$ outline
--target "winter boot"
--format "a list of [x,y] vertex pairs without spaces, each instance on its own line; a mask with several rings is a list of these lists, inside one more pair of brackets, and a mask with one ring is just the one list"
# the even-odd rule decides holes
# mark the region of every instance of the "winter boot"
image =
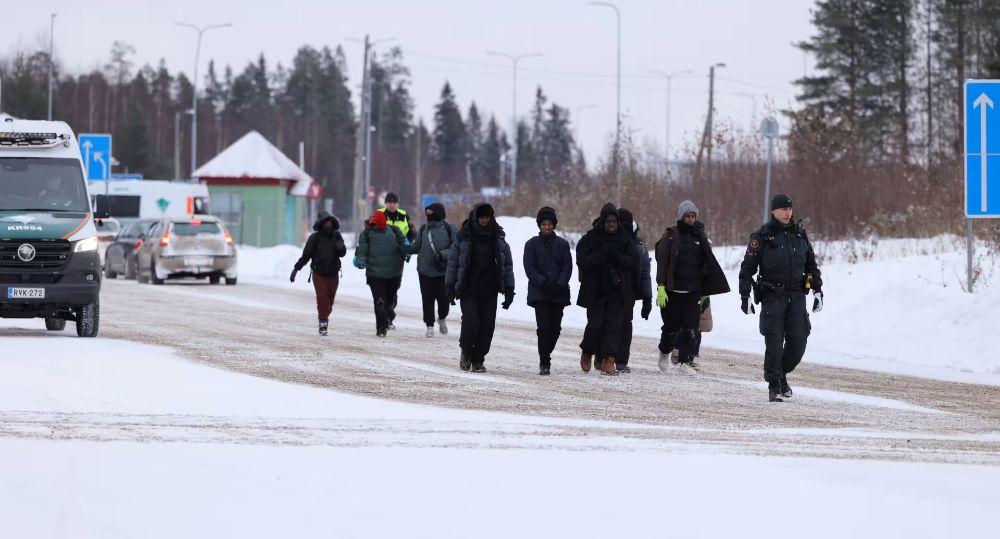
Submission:
[[469,356],[464,351],[461,352],[460,365],[460,369],[464,371],[470,371],[472,362]]
[[434,337],[434,327],[431,325],[427,326],[426,327],[425,337],[430,338]]
[[619,373],[628,374],[631,372],[631,371],[627,364],[616,364],[616,369]]
[[328,334],[328,321],[326,320],[323,320],[319,321],[319,335],[322,336],[327,336]]
[[582,371],[588,374],[591,369],[591,364],[593,360],[593,354],[589,354],[584,351],[581,355],[581,359],[580,363]]
[[769,382],[769,402],[783,402],[781,391],[781,385],[780,381],[776,382]]
[[539,371],[539,375],[545,376],[550,375],[550,360],[542,359],[540,362]]
[[614,376],[619,374],[615,366],[614,358],[610,356],[604,359],[601,363],[600,371],[603,375]]
[[448,333],[448,328],[446,320],[442,318],[438,320],[438,326],[439,330],[442,335],[447,335]]
[[782,376],[780,383],[780,392],[782,397],[787,399],[793,397],[793,392],[789,385],[785,376]]
[[481,357],[476,357],[478,358],[473,359],[471,371],[475,373],[483,373],[487,372],[487,371],[484,365],[485,358]]
[[376,337],[381,338],[385,338],[388,332],[384,329],[378,329],[376,333]]

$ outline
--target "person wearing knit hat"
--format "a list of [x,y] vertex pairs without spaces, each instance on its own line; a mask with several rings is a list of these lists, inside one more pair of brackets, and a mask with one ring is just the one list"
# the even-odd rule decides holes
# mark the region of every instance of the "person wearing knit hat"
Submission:
[[[417,270],[422,301],[423,318],[426,328],[425,337],[430,338],[434,336],[434,327],[436,319],[439,332],[445,336],[448,332],[447,318],[449,313],[450,303],[447,298],[445,283],[445,275],[448,259],[455,248],[458,231],[455,226],[447,222],[445,207],[440,203],[432,203],[425,208],[426,222],[416,234],[415,239],[409,248],[408,253],[417,255]],[[435,317],[435,303],[437,308]]]
[[729,292],[730,288],[724,273],[713,252],[703,223],[698,220],[698,208],[692,201],[686,200],[679,204],[677,225],[667,228],[655,247],[655,254],[657,262],[657,302],[663,323],[659,347],[660,355],[658,365],[662,372],[668,372],[672,369],[679,374],[695,374],[697,367],[694,359],[698,346],[698,333],[702,302],[710,296]]
[[388,225],[385,213],[376,211],[368,221],[368,226],[360,235],[354,258],[355,267],[366,270],[366,280],[372,292],[376,322],[376,336],[384,339],[394,317],[394,299],[400,286],[404,263],[409,243],[398,229]]
[[528,283],[527,304],[535,310],[538,341],[539,375],[549,375],[551,367],[551,356],[560,335],[564,308],[571,303],[569,283],[572,274],[573,262],[568,241],[558,236],[555,231],[558,222],[555,209],[545,206],[538,211],[536,221],[540,233],[526,242],[523,254],[523,264]]
[[739,290],[741,297],[741,309],[746,315],[755,311],[749,299],[752,291],[754,296],[753,302],[761,305],[760,332],[765,339],[764,377],[768,384],[769,402],[780,402],[794,396],[786,378],[802,360],[811,328],[805,297],[811,290],[814,294],[813,312],[819,312],[823,307],[822,279],[810,241],[803,226],[793,220],[794,211],[791,197],[781,192],[771,199],[771,216],[768,222],[752,234],[739,273]]

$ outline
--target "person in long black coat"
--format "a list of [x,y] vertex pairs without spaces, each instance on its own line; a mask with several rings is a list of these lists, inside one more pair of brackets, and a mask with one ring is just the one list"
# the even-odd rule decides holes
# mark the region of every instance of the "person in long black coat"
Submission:
[[[639,235],[640,229],[631,212],[624,208],[619,208],[618,212],[619,220],[619,225],[625,234],[631,234],[635,249],[636,255],[639,259],[641,266],[639,277],[639,293],[635,300],[642,300],[641,317],[647,321],[652,310],[652,291],[651,262],[648,249]],[[633,332],[634,309],[627,305],[623,322],[623,344],[619,353],[616,357],[616,369],[621,373],[630,373],[629,361]]]
[[528,283],[527,304],[535,310],[538,341],[539,375],[549,375],[551,367],[551,356],[560,335],[564,308],[570,304],[569,281],[572,275],[573,264],[569,243],[555,233],[558,220],[554,209],[546,206],[539,210],[536,220],[540,233],[526,242],[523,255],[523,263]]
[[604,375],[618,375],[614,360],[622,353],[625,310],[633,308],[639,285],[641,262],[636,254],[634,238],[620,230],[617,209],[613,204],[607,203],[603,207],[591,230],[586,233],[577,245],[577,261],[580,283],[577,304],[587,310],[587,323],[581,345],[581,370],[589,372],[593,360]]

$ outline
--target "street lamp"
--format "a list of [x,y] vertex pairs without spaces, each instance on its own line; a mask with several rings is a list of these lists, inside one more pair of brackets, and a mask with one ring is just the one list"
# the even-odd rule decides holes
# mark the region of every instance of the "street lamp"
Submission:
[[197,110],[198,68],[202,38],[205,32],[214,29],[224,28],[233,26],[232,23],[219,24],[200,27],[189,23],[179,22],[174,22],[178,26],[190,28],[197,32],[197,41],[192,83],[192,106],[191,149],[191,174],[192,178],[197,165]]
[[666,72],[654,69],[653,73],[664,77],[667,81],[666,92],[666,105],[665,149],[664,157],[666,162],[669,162],[670,152],[670,127],[671,105],[672,83],[672,79],[677,76],[691,74],[694,70],[688,69],[671,72]]
[[513,144],[512,145],[511,178],[511,189],[516,188],[516,183],[518,136],[517,113],[517,69],[519,61],[526,58],[543,56],[542,53],[511,54],[492,51],[486,51],[487,55],[502,57],[512,61],[513,77],[513,97],[511,123]]
[[188,110],[175,112],[174,125],[174,180],[181,180],[180,171],[180,119],[182,114],[188,115],[192,114],[192,109],[186,109]]
[[48,58],[48,113],[47,117],[48,121],[52,121],[53,111],[53,85],[54,67],[53,63],[54,45],[54,22],[57,14],[52,12],[50,22],[50,46]]
[[591,1],[588,5],[606,7],[614,10],[616,15],[617,39],[617,81],[616,128],[613,165],[616,178],[616,205],[621,206],[622,181],[620,167],[621,112],[621,17],[619,8],[615,4],[607,2]]

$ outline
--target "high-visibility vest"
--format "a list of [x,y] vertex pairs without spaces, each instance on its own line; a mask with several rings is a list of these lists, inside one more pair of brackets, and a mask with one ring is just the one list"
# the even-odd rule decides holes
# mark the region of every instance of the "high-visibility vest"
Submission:
[[396,213],[398,214],[399,218],[397,219],[390,219],[387,211],[385,207],[384,207],[377,210],[377,211],[385,213],[387,218],[387,224],[395,227],[402,233],[404,237],[408,237],[409,229],[409,222],[406,211],[402,209],[398,209]]

